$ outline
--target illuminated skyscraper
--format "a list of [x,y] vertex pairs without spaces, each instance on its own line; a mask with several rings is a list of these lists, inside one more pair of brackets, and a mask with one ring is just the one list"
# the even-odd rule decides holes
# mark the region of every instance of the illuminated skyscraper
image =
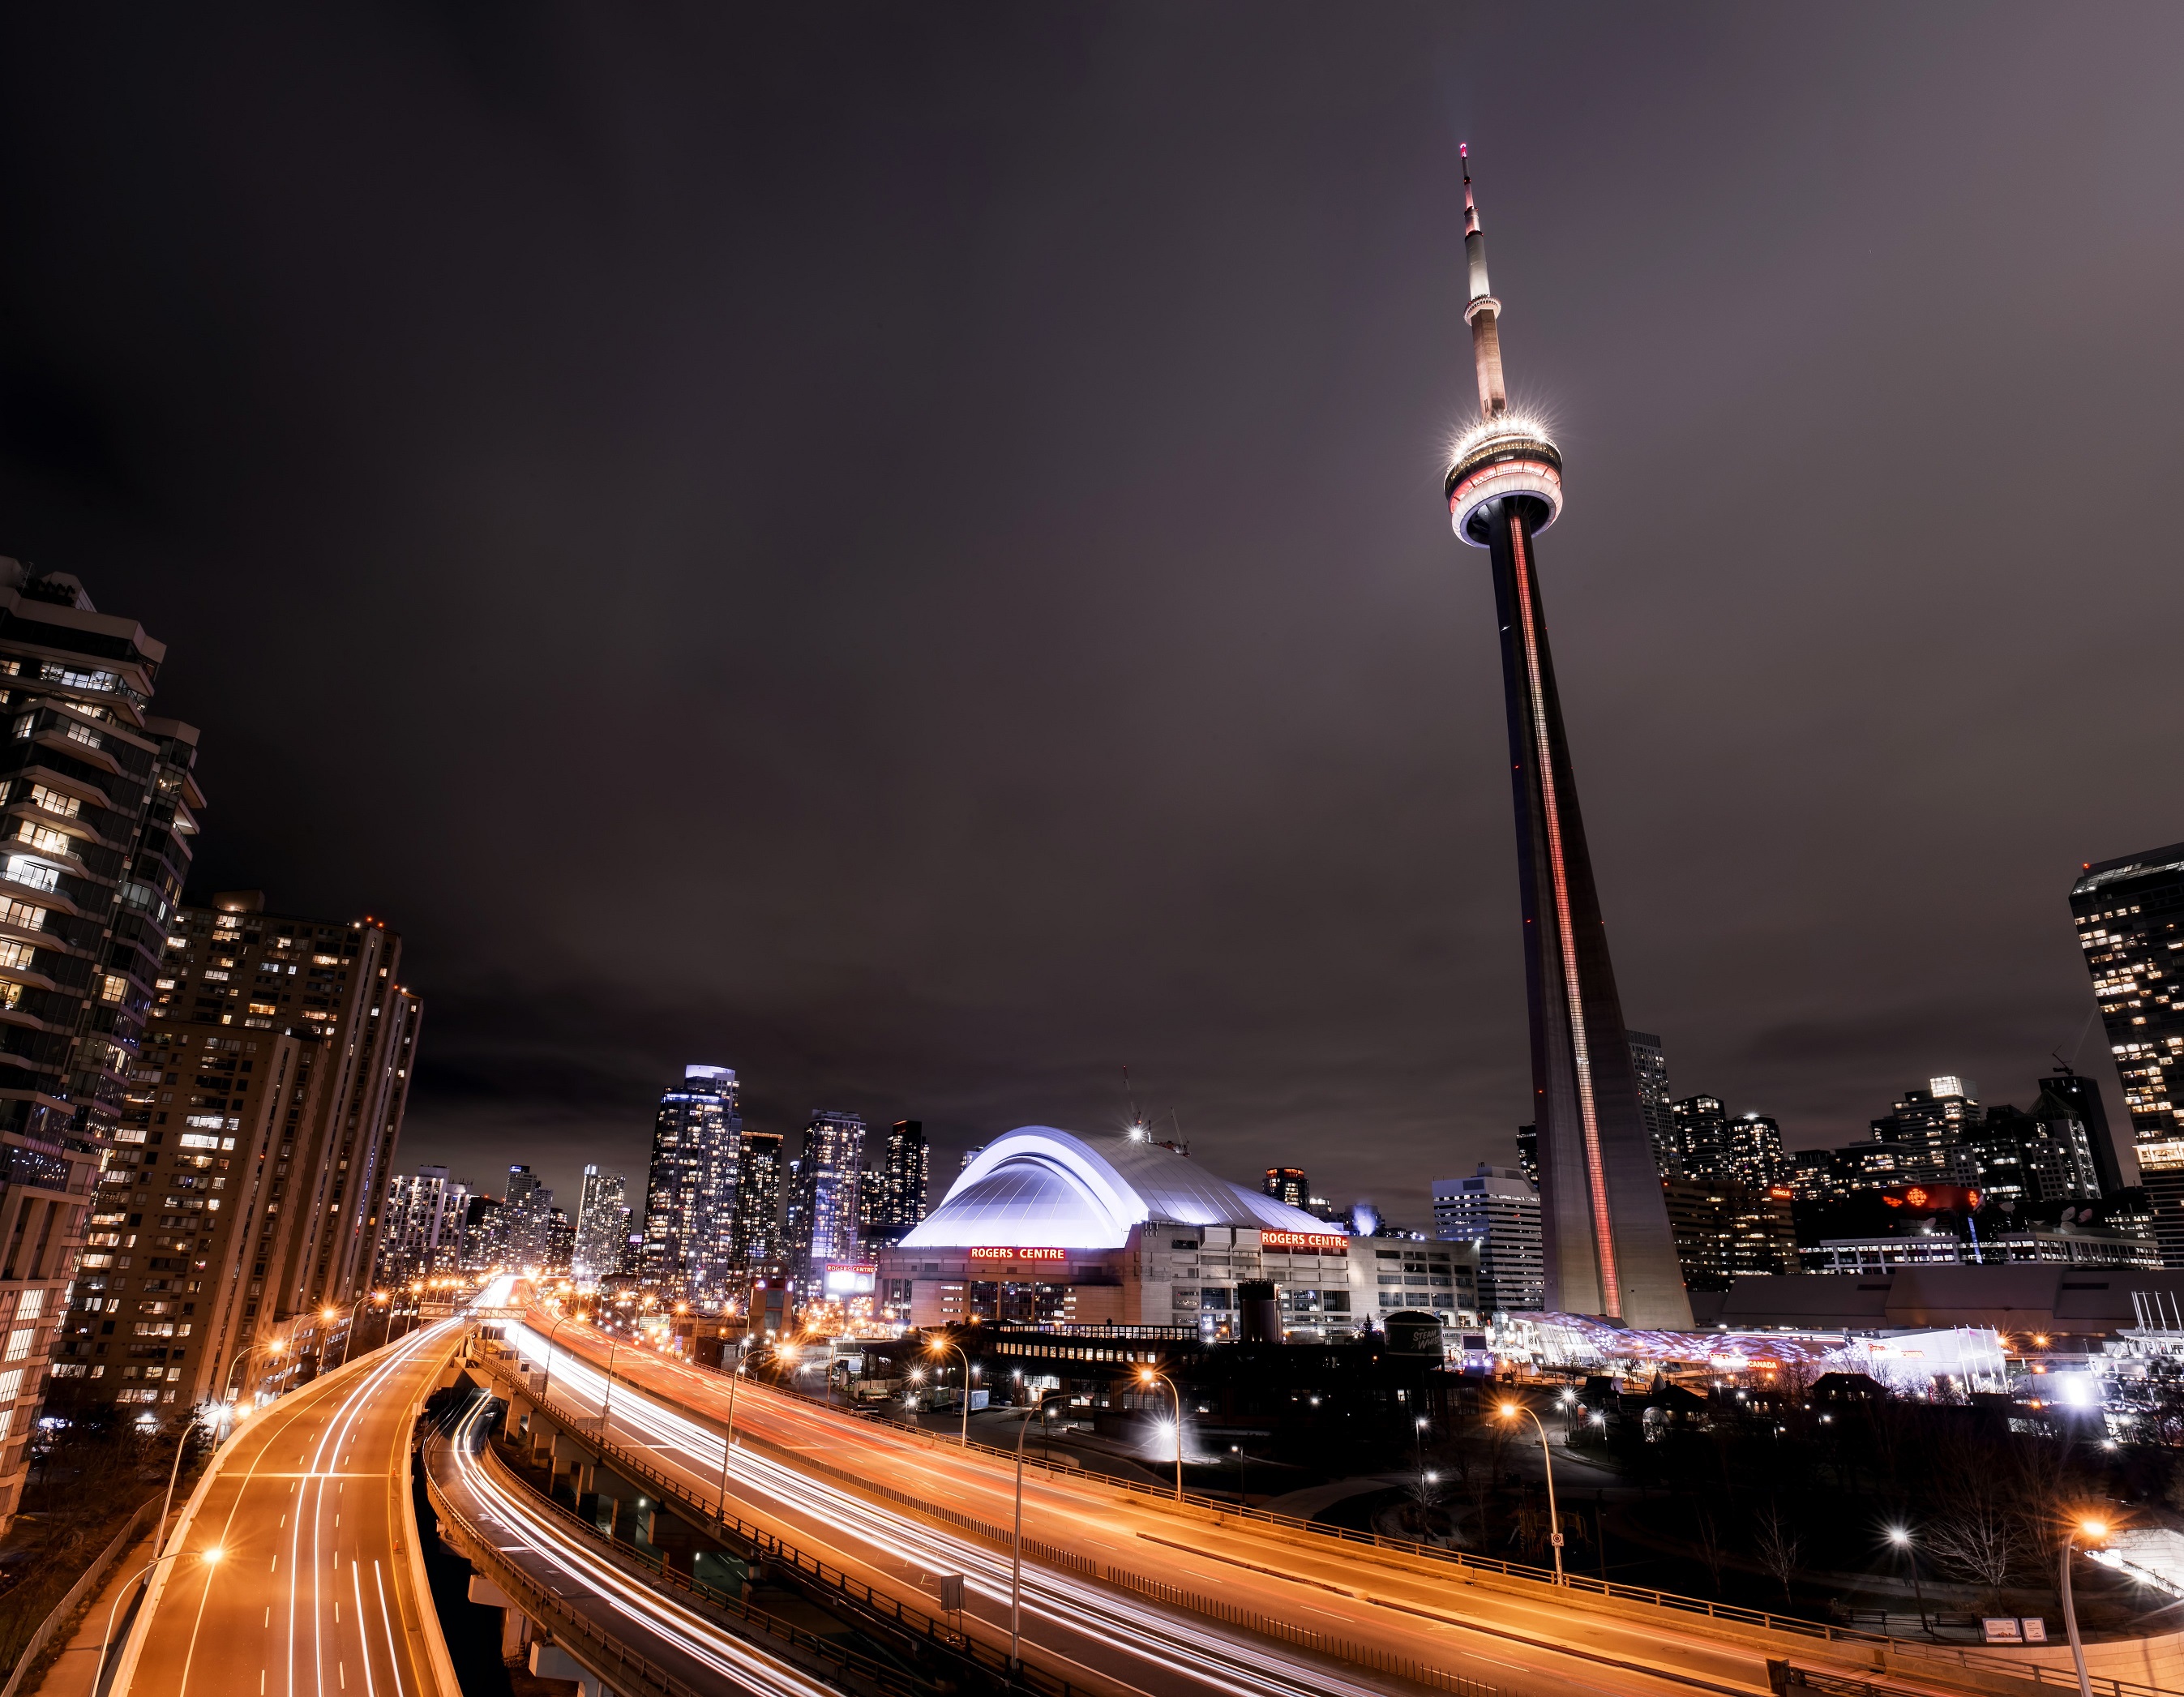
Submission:
[[1290,1206],[1303,1209],[1310,1207],[1310,1186],[1305,1169],[1291,1167],[1272,1167],[1266,1169],[1262,1192]]
[[672,1298],[701,1298],[716,1293],[730,1277],[742,1134],[738,1076],[727,1067],[691,1063],[681,1084],[662,1092],[649,1168],[644,1224],[643,1276]]
[[1481,420],[1454,443],[1445,488],[1456,535],[1489,551],[1500,626],[1515,806],[1545,1244],[1546,1299],[1549,1309],[1604,1315],[1646,1327],[1685,1327],[1691,1323],[1590,865],[1548,645],[1535,540],[1557,516],[1563,503],[1561,456],[1538,422],[1508,410],[1498,335],[1499,302],[1492,295],[1467,161],[1464,181],[1468,301]]
[[821,1293],[828,1262],[855,1262],[860,1256],[859,1218],[866,1125],[857,1115],[816,1110],[805,1131],[802,1151],[791,1165],[787,1218],[788,1253],[797,1295],[804,1301],[816,1301]]
[[604,1175],[594,1164],[584,1166],[571,1259],[573,1274],[581,1281],[592,1282],[619,1272],[632,1212],[625,1203],[626,1182],[622,1175]]
[[2134,1150],[2165,1266],[2184,1268],[2184,842],[2085,867],[2070,893],[2070,902],[2120,1079],[2134,1138]]

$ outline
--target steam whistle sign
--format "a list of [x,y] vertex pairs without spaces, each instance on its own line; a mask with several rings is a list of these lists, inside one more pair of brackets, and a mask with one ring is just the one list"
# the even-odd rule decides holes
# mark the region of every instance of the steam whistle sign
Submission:
[[1066,1262],[1067,1252],[1061,1248],[1045,1247],[983,1247],[969,1248],[968,1258],[974,1260],[1006,1260],[1055,1263]]

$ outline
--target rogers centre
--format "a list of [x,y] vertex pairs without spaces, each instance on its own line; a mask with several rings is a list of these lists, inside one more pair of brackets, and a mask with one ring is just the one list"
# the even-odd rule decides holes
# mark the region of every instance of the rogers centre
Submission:
[[1351,1236],[1323,1220],[1216,1175],[1167,1144],[1121,1136],[1087,1136],[1045,1126],[1024,1126],[994,1141],[972,1159],[937,1208],[895,1246],[878,1251],[879,1293],[885,1309],[917,1327],[950,1325],[1187,1326],[1208,1337],[1236,1337],[1240,1331],[1240,1285],[1264,1280],[1276,1287],[1283,1335],[1306,1343],[1349,1337],[1393,1311],[1436,1313],[1451,1324],[1475,1317],[1470,1246]]

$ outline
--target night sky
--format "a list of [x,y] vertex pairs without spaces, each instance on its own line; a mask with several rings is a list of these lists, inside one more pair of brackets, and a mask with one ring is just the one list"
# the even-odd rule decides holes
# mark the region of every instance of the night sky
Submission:
[[1629,1020],[1665,1036],[1674,1089],[1779,1114],[1791,1147],[1844,1142],[1931,1072],[1968,1073],[1987,1100],[2028,1101],[2052,1049],[2081,1056],[2119,1107],[2064,899],[2079,864],[2178,840],[2178,395],[2184,391],[2184,12],[2176,8],[1214,7],[564,8],[14,8],[0,29],[0,551],[68,572],[171,645],[156,708],[202,725],[207,827],[192,892],[264,885],[276,910],[392,918],[426,1006],[423,1059],[400,1155],[481,1182],[526,1158],[565,1187],[588,1158],[641,1175],[655,1095],[686,1060],[736,1066],[750,1124],[793,1131],[814,1106],[925,1120],[941,1192],[961,1148],[1022,1122],[1119,1129],[1124,1087],[1229,1177],[1301,1163],[1321,1194],[1424,1224],[1429,1181],[1512,1158],[1529,1091],[1503,706],[1485,555],[1453,542],[1440,489],[1444,442],[1473,411],[1456,146],[1471,142],[1513,392],[1556,420],[1570,503],[1540,559],[1572,746]]

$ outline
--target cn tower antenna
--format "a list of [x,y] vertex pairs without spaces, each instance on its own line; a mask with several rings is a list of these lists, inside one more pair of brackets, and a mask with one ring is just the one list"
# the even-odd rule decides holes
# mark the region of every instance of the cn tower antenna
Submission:
[[1468,143],[1460,144],[1464,197],[1464,234],[1468,287],[1465,315],[1473,330],[1474,359],[1483,421],[1490,421],[1507,410],[1507,405],[1498,338],[1499,302],[1490,294],[1484,242],[1468,170]]

